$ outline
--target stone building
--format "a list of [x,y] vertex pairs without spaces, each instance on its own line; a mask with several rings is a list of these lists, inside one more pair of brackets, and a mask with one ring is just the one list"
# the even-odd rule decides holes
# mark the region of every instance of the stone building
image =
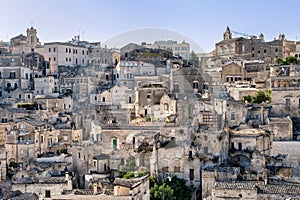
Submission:
[[172,52],[174,56],[179,56],[183,58],[181,59],[188,60],[190,59],[190,44],[184,41],[180,43],[179,43],[176,41],[170,40],[166,40],[168,41],[156,41],[152,44],[145,44],[144,46],[148,48],[155,49],[160,49],[167,50]]
[[128,88],[133,89],[137,85],[134,85],[134,80],[136,76],[156,76],[156,68],[154,64],[142,62],[140,61],[131,61],[121,60],[119,64],[118,64],[116,68],[118,73],[117,75],[117,79],[120,84],[123,85],[127,86]]
[[34,120],[28,120],[24,120],[19,122],[15,125],[8,132],[6,135],[6,142],[5,147],[7,150],[7,161],[8,165],[12,167],[12,171],[25,169],[29,164],[31,162],[35,161],[39,155],[49,151],[49,147],[53,146],[59,142],[59,132],[52,127],[42,122]]
[[67,172],[65,176],[66,177],[43,177],[35,178],[31,176],[27,177],[21,177],[14,180],[12,184],[12,190],[18,190],[22,192],[26,192],[35,193],[42,199],[46,198],[50,198],[54,196],[62,195],[63,191],[66,190],[72,190],[72,182],[71,178]]
[[89,52],[87,47],[86,46],[81,44],[80,41],[79,41],[71,43],[72,42],[61,43],[63,42],[57,42],[45,43],[44,46],[44,54],[45,60],[49,61],[50,63],[50,74],[48,75],[57,75],[59,66],[72,66],[70,67],[79,66],[86,66],[88,63],[88,56]]
[[296,198],[296,199],[300,197],[300,192],[298,184],[278,183],[271,183],[269,184],[261,182],[251,182],[247,181],[243,182],[222,182],[216,181],[213,186],[212,197],[213,200],[234,199],[260,199],[264,200],[271,199],[292,199]]
[[275,116],[286,116],[288,115],[296,117],[299,116],[300,101],[299,96],[300,95],[299,90],[299,85],[300,81],[299,76],[279,76],[275,77],[271,78],[272,102],[273,108],[271,113]]
[[[221,77],[222,75],[222,82],[226,85],[234,85],[239,88],[262,87],[266,87],[267,82],[266,81],[270,76],[270,69],[266,63],[262,62],[258,62],[252,61],[254,62],[245,61],[241,66],[240,64],[233,62],[229,62],[229,63],[222,66]],[[262,84],[260,83],[263,82],[263,86],[260,86],[256,84],[258,83]]]
[[60,89],[60,93],[64,94],[64,93],[72,95],[72,98],[74,102],[74,107],[77,107],[79,103],[89,102],[89,94],[95,91],[96,83],[96,82],[95,78],[90,76],[85,75],[80,75],[76,76],[64,77],[60,78],[60,83],[59,81]]
[[89,49],[89,55],[88,57],[90,65],[95,66],[102,64],[108,66],[115,66],[119,61],[119,60],[116,54],[117,54],[116,50],[112,48],[102,47],[101,47],[100,43],[95,43],[97,44],[91,43]]
[[284,58],[287,56],[291,55],[291,52],[295,51],[296,47],[295,42],[287,40],[286,39],[284,34],[280,34],[278,38],[268,42],[264,41],[264,35],[260,34],[258,38],[255,36],[251,36],[248,40],[247,38],[239,37],[233,38],[231,31],[228,26],[224,35],[223,40],[215,44],[215,57],[225,60],[235,58],[240,58],[248,60],[263,60],[269,63],[275,63],[275,59],[280,58]]
[[239,175],[240,175],[240,169],[237,167],[208,167],[202,170],[202,198],[207,198],[211,197],[212,193],[212,191],[215,181],[232,181],[232,182],[237,180]]
[[[230,162],[234,165],[241,167],[243,171],[254,171],[262,175],[261,179],[264,177],[263,173],[265,166],[265,160],[264,162],[265,156],[271,155],[272,137],[270,132],[260,129],[244,129],[240,128],[242,129],[229,130],[230,135],[229,140],[230,144],[229,148],[230,156]],[[260,178],[257,174],[255,178]]]
[[[135,111],[136,117],[154,117],[155,111],[160,109],[160,101],[164,94],[167,90],[166,88],[159,84],[152,84],[148,85],[145,85],[141,87],[137,88],[136,93],[135,107]],[[158,107],[158,109],[155,108]]]
[[149,180],[149,179],[148,175],[141,177],[137,177],[130,179],[124,179],[116,178],[114,182],[114,196],[132,196],[132,199],[137,200],[139,199],[144,200],[150,199]]
[[39,78],[35,78],[34,81],[34,85],[35,95],[50,95],[54,93],[58,93],[59,91],[59,80],[55,78],[53,77],[55,76],[45,76],[47,77]]
[[27,33],[26,36],[25,36],[21,34],[17,36],[10,39],[10,53],[13,54],[26,54],[32,52],[41,52],[41,44],[38,37],[37,36],[37,31],[35,28],[31,27],[32,28],[27,28],[26,33]]
[[[1,75],[0,83],[1,87],[0,96],[1,97],[3,98],[13,96],[11,95],[16,92],[13,91],[18,88],[23,89],[33,88],[33,81],[34,75],[35,73],[33,69],[25,66],[22,66],[20,58],[16,57],[6,57],[5,60],[3,58],[0,62],[2,61],[2,63],[0,63],[0,77]],[[32,95],[31,98],[33,98]]]
[[270,116],[269,120],[269,124],[268,125],[270,131],[271,129],[273,136],[273,140],[275,141],[282,140],[289,141],[293,140],[293,123],[290,117],[282,118],[271,118]]

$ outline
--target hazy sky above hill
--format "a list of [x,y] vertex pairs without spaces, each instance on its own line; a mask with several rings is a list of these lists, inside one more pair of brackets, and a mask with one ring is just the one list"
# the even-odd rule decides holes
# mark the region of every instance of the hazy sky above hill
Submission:
[[[206,51],[210,51],[214,49],[214,44],[222,39],[223,33],[228,25],[234,31],[255,35],[264,34],[266,40],[271,40],[279,35],[279,33],[285,33],[287,39],[292,40],[300,39],[300,30],[297,26],[300,16],[299,11],[300,1],[296,0],[263,0],[241,1],[233,0],[229,1],[223,0],[118,0],[111,1],[107,0],[29,0],[27,1],[21,0],[0,1],[1,12],[0,10],[0,40],[7,41],[12,37],[22,34],[26,35],[26,28],[33,26],[38,29],[38,36],[41,42],[60,41],[67,41],[79,34],[83,40],[104,42],[119,34],[138,29],[149,28],[154,28],[170,30],[179,34],[174,34],[174,38],[170,35],[159,38],[155,34],[143,32],[144,36],[137,37],[136,34],[123,40],[133,40],[132,42],[139,42],[134,39],[139,38],[153,41],[146,41],[151,43],[155,40],[178,39],[181,43],[179,35],[183,35],[192,40]],[[118,43],[113,45],[118,48]]]

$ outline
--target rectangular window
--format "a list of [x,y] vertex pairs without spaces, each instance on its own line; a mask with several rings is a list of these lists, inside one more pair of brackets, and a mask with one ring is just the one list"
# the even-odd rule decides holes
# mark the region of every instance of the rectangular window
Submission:
[[174,172],[180,172],[180,167],[176,166],[174,166]]
[[179,87],[178,83],[175,83],[174,86],[174,92],[179,92]]
[[10,79],[15,79],[16,77],[16,72],[10,72]]
[[198,82],[193,82],[193,87],[194,89],[198,89]]
[[208,147],[206,145],[204,148],[204,154],[208,154]]
[[289,110],[290,110],[290,99],[286,99],[286,109]]
[[53,51],[54,52],[56,52],[56,48],[54,46]]
[[192,151],[189,151],[189,158],[192,158]]
[[194,169],[190,169],[190,171],[189,175],[190,181],[193,181],[194,179]]
[[169,108],[167,103],[164,103],[164,110],[168,110]]
[[230,118],[231,120],[235,120],[235,113],[231,113]]
[[49,48],[49,52],[51,52],[51,48]]
[[48,141],[48,146],[50,146],[51,148],[52,144],[52,138],[49,138]]
[[82,154],[78,153],[78,159],[80,159],[81,155]]
[[23,163],[19,163],[19,170],[23,170]]
[[45,196],[46,198],[50,198],[51,196],[51,191],[49,190],[45,190]]
[[113,149],[117,149],[117,139],[113,139]]
[[238,150],[241,151],[242,149],[242,143],[238,143]]

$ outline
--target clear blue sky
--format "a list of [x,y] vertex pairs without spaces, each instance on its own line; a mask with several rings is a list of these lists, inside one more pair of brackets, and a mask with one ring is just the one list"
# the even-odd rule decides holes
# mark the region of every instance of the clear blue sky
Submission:
[[250,34],[259,35],[262,31],[267,41],[279,36],[279,33],[285,33],[287,39],[296,40],[296,36],[300,41],[300,30],[297,26],[300,19],[300,1],[296,0],[254,0],[250,1],[238,0],[233,0],[229,1],[223,0],[80,0],[10,0],[0,2],[1,11],[0,14],[0,40],[8,41],[11,38],[21,33],[25,34],[26,28],[32,25],[38,29],[38,35],[42,43],[53,41],[65,41],[69,40],[80,32],[83,39],[90,41],[105,41],[118,34],[123,32],[145,27],[151,27],[164,28],[178,32],[187,36],[196,42],[207,51],[213,50],[214,44],[222,39],[222,35],[227,25],[233,30]]

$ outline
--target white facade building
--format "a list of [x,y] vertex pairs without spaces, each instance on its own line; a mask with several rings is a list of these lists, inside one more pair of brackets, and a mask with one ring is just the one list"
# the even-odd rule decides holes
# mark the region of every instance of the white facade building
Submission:
[[49,74],[56,75],[58,71],[58,66],[86,66],[88,63],[88,48],[85,46],[72,44],[70,43],[55,42],[51,43],[45,43],[44,46],[44,59],[50,62],[50,70]]

